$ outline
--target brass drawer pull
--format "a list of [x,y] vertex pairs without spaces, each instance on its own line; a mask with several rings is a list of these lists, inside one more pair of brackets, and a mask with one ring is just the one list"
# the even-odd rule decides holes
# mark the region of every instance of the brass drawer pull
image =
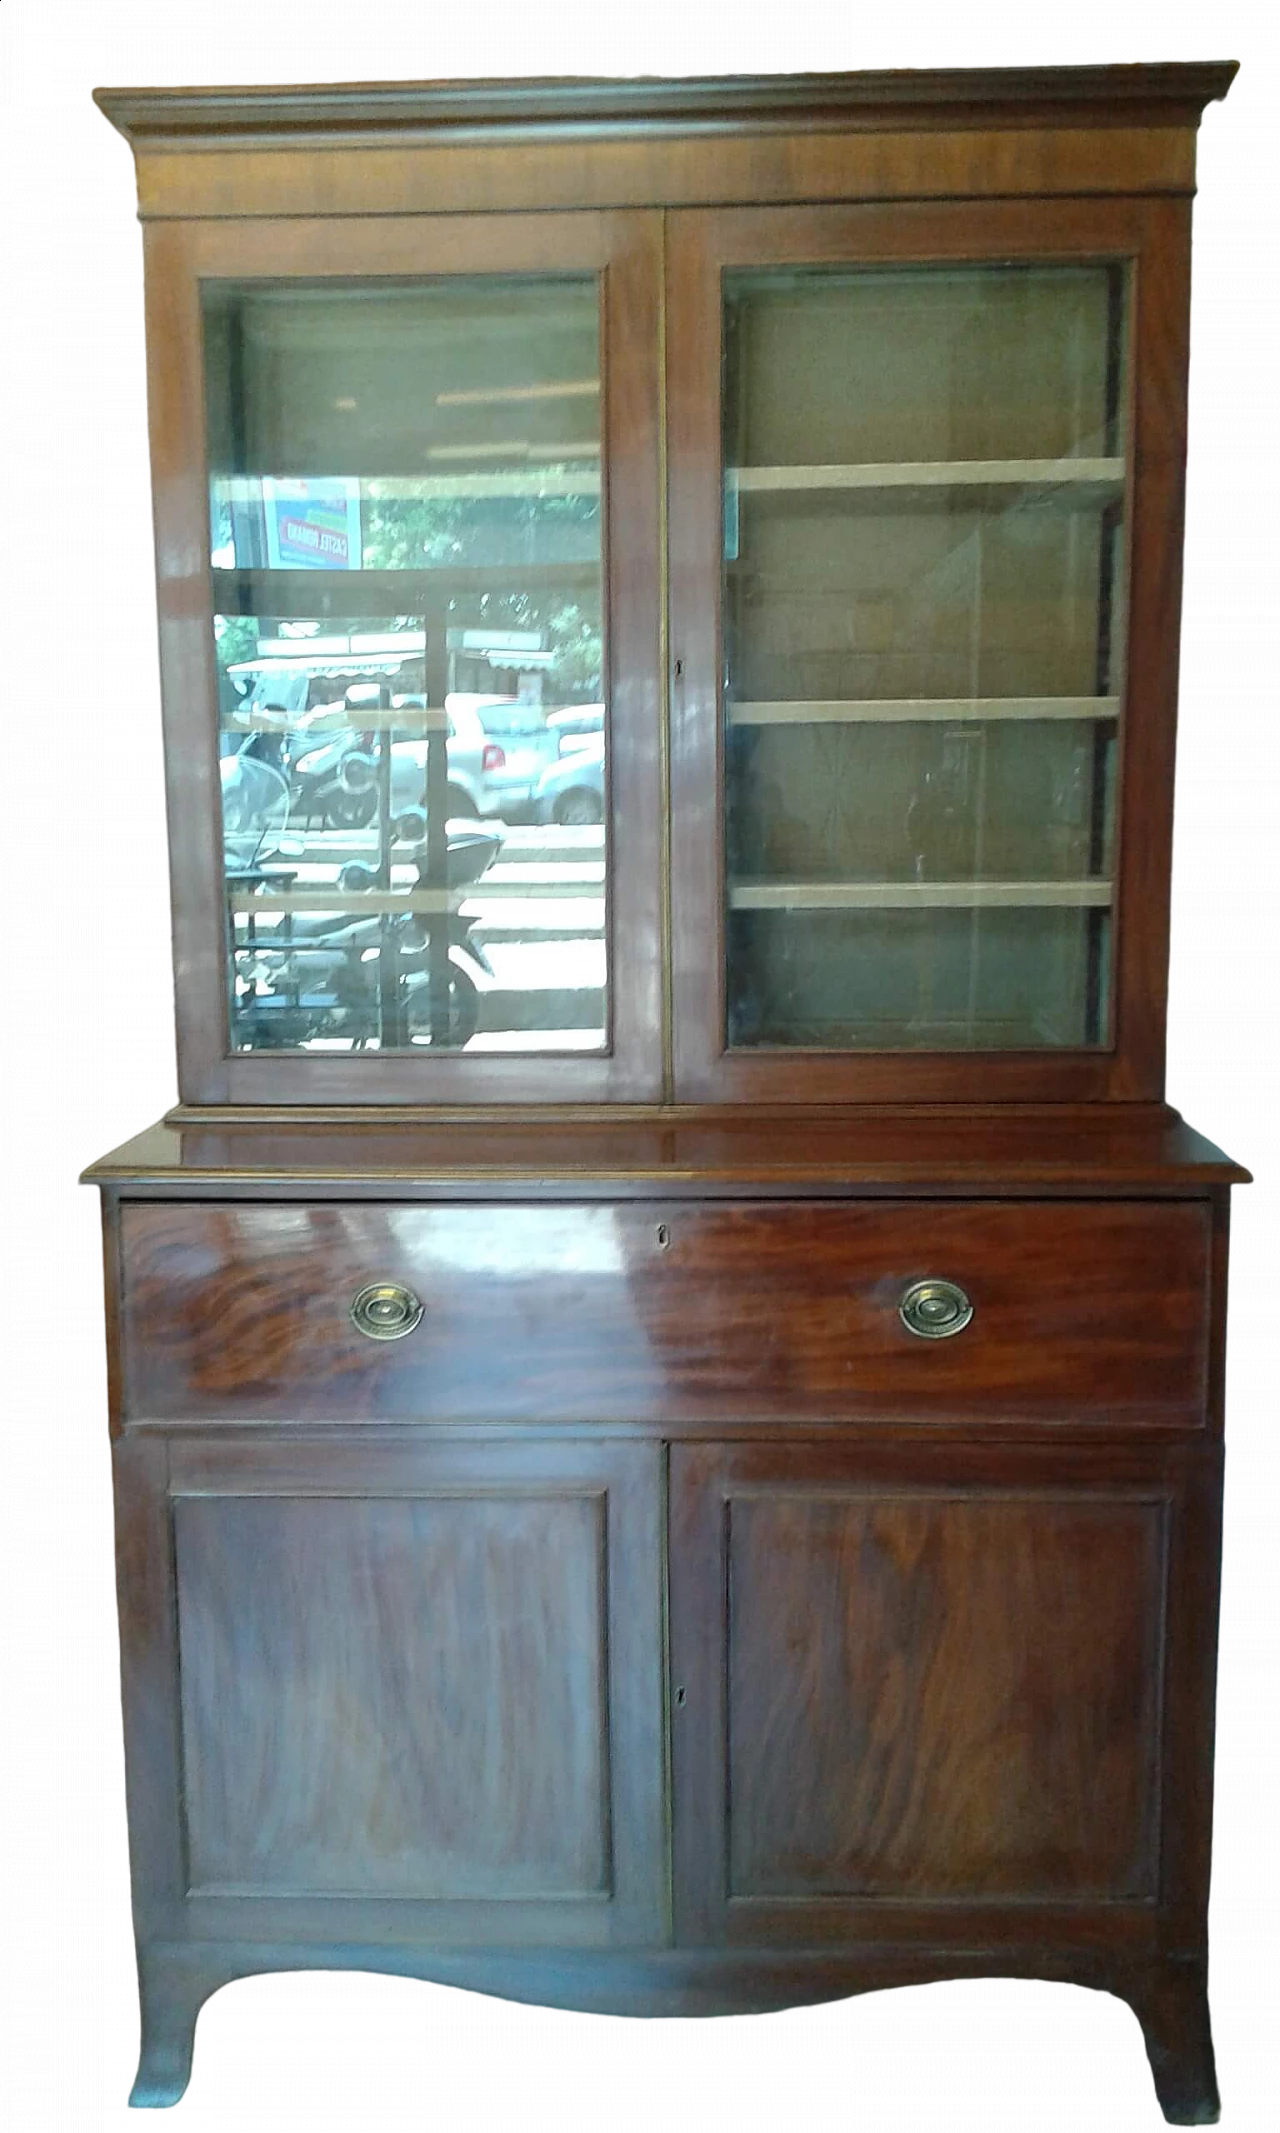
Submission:
[[424,1307],[418,1297],[406,1286],[392,1282],[381,1282],[366,1286],[357,1294],[350,1308],[350,1316],[357,1329],[369,1338],[382,1341],[397,1339],[411,1333],[422,1320]]
[[899,1315],[905,1328],[916,1337],[933,1340],[947,1338],[960,1332],[969,1324],[973,1316],[973,1306],[966,1292],[957,1284],[941,1278],[929,1278],[914,1282],[905,1291],[899,1303]]

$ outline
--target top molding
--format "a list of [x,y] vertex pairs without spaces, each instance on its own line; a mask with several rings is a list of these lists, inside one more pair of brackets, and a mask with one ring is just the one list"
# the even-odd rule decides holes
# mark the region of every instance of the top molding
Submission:
[[691,78],[587,78],[206,88],[96,89],[95,102],[134,148],[249,145],[307,147],[338,140],[549,139],[623,133],[706,133],[808,129],[850,131],[945,126],[1196,125],[1206,104],[1226,96],[1238,63],[1221,62]]

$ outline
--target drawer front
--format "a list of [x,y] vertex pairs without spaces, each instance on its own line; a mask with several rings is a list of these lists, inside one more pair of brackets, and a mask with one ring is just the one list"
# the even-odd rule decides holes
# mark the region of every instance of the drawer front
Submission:
[[[306,1421],[412,1420],[733,1422],[862,1419],[1198,1422],[1206,1382],[1209,1223],[1201,1202],[882,1202],[481,1206],[126,1203],[121,1212],[123,1388],[130,1419]],[[961,1286],[974,1307],[971,1321],[949,1338],[920,1338],[905,1327],[898,1307],[910,1284],[935,1276]],[[373,1338],[357,1329],[350,1307],[364,1288],[401,1283],[422,1302],[422,1318],[403,1338]]]

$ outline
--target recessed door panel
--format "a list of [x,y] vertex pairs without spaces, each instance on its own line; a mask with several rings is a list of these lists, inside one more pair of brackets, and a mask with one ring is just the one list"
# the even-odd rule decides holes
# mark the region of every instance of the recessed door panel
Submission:
[[547,1445],[367,1448],[358,1462],[347,1447],[184,1447],[173,1494],[187,1906],[201,1930],[245,1931],[274,1914],[340,1939],[348,1910],[355,1939],[387,1922],[439,1941],[602,1942],[650,1938],[658,1928],[662,1883],[658,1514],[657,1453],[649,1447],[554,1448]]
[[684,1939],[800,1942],[896,1934],[909,1911],[954,1919],[974,1907],[1008,1913],[1013,1933],[1040,1908],[1149,1905],[1160,1894],[1160,1771],[1169,1495],[1162,1483],[1133,1473],[1099,1484],[1068,1461],[1056,1471],[1025,1451],[1000,1467],[982,1454],[922,1452],[897,1467],[884,1449],[714,1446],[673,1451],[673,1623],[677,1857]]

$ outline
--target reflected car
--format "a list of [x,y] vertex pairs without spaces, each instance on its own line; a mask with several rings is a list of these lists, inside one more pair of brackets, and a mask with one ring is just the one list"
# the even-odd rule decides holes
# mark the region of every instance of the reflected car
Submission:
[[[346,829],[365,829],[377,813],[379,729],[360,729],[360,704],[349,700],[357,692],[349,691],[341,731],[320,733],[314,746],[305,745],[292,762],[294,810],[298,817],[320,817],[327,826]],[[450,698],[447,708],[448,817],[491,815],[502,811],[488,800],[484,772],[485,734],[474,711]],[[391,807],[393,816],[424,807],[428,742],[413,714],[424,707],[421,695],[394,698],[390,711],[405,713],[405,725],[388,728],[391,736]]]
[[271,755],[279,745],[273,736],[252,732],[243,738],[224,735],[219,765],[224,851],[228,866],[239,867],[250,865],[269,834],[280,835],[288,823],[290,807],[289,782]]
[[559,752],[564,755],[581,746],[584,741],[602,733],[604,725],[604,704],[567,707],[549,712],[547,716],[547,727],[557,735]]
[[[539,774],[554,757],[558,741],[547,731],[537,707],[517,706],[514,699],[454,693],[446,698],[449,819],[517,816],[528,811]],[[359,707],[351,704],[345,731],[327,736],[320,745],[299,755],[294,764],[297,812],[321,813],[336,828],[366,828],[377,814],[378,736],[358,729]],[[421,695],[394,698],[391,712],[404,712],[405,725],[392,724],[390,807],[394,818],[425,810],[428,739],[411,714],[424,708]]]
[[534,797],[534,817],[538,823],[554,823],[566,826],[588,826],[602,823],[604,808],[604,735],[586,735],[544,772],[538,782]]
[[[529,811],[541,773],[556,761],[559,741],[540,706],[523,703],[513,698],[455,692],[447,697],[450,816],[469,813],[484,818],[517,818]],[[391,808],[398,813],[424,804],[427,746],[426,739],[398,739],[393,747]],[[403,702],[421,707],[421,699],[409,699]]]

